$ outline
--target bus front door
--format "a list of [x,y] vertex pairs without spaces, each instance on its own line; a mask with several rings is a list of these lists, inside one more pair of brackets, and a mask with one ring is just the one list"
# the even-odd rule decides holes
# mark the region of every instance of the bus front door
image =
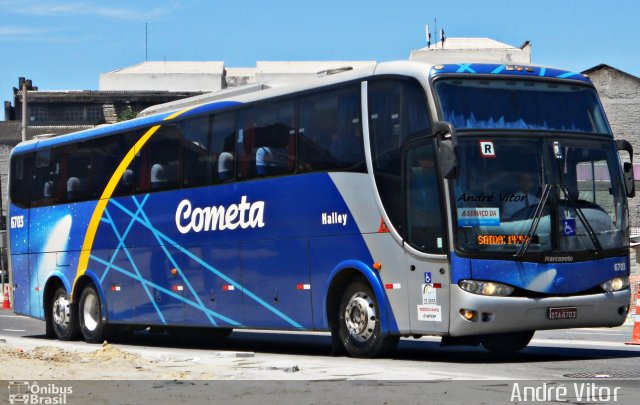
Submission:
[[415,142],[407,148],[404,161],[405,211],[404,237],[405,241],[405,267],[408,274],[407,281],[411,328],[413,333],[418,333],[434,331],[443,332],[448,331],[449,293],[449,267],[446,255],[446,238],[442,205],[441,190],[435,156],[434,138],[428,138]]

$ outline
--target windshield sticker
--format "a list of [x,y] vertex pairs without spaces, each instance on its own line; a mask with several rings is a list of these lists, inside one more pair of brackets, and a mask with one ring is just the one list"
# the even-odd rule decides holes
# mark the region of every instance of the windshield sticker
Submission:
[[481,140],[480,142],[481,156],[484,158],[495,158],[496,156],[493,142],[491,141],[485,141]]
[[462,227],[467,226],[500,226],[500,208],[481,208],[475,207],[473,208],[457,208],[458,218],[458,225]]
[[563,219],[562,220],[562,232],[563,236],[576,236],[576,223],[575,218],[565,218]]

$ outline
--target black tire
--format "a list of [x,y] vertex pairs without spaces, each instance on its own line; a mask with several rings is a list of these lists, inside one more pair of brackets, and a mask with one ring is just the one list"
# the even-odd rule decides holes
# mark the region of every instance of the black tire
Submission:
[[337,331],[341,344],[350,356],[362,358],[371,358],[384,355],[393,350],[398,342],[400,336],[382,335],[379,317],[379,308],[377,300],[371,288],[366,282],[356,281],[349,285],[343,293],[340,303],[337,316]]
[[91,343],[100,343],[104,341],[107,336],[107,325],[102,316],[102,305],[96,289],[91,285],[87,285],[83,290],[78,303],[78,314],[80,330],[86,342]]
[[526,331],[524,332],[518,332],[490,335],[486,335],[481,338],[481,345],[494,354],[510,354],[521,351],[523,349],[528,345],[536,331]]
[[70,299],[64,287],[58,287],[53,296],[48,306],[49,315],[47,317],[47,336],[51,335],[62,341],[76,340],[79,336],[78,321],[76,307],[70,303]]

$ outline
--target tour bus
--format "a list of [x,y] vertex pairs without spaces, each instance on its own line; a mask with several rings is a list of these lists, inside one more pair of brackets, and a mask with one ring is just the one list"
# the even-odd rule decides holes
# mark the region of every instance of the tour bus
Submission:
[[116,333],[141,329],[196,333],[204,339],[221,338],[235,329],[330,331],[333,352],[359,357],[379,356],[394,348],[400,337],[441,336],[443,345],[480,344],[492,352],[515,352],[527,346],[536,330],[622,325],[630,307],[628,198],[634,194],[630,143],[615,141],[593,84],[583,74],[546,67],[493,64],[431,64],[413,61],[387,62],[290,84],[260,83],[154,109],[132,120],[58,137],[25,141],[12,150],[10,164],[10,260],[15,293],[14,312],[45,320],[47,335],[64,341],[80,337],[89,342],[100,342]]

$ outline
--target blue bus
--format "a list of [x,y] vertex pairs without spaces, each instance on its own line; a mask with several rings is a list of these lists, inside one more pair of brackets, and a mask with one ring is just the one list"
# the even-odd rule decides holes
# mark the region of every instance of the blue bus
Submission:
[[64,340],[79,338],[98,343],[118,332],[150,327],[175,332],[202,332],[203,339],[221,337],[238,328],[331,332],[333,352],[359,357],[379,356],[394,348],[401,336],[441,335],[443,344],[481,344],[490,351],[511,352],[525,348],[536,330],[583,327],[613,327],[623,323],[629,310],[629,227],[627,198],[634,195],[631,161],[624,163],[617,152],[633,153],[628,142],[615,141],[592,82],[582,74],[545,67],[486,64],[433,65],[412,61],[385,63],[293,84],[254,86],[255,91],[231,91],[146,114],[132,120],[59,137],[27,141],[13,148],[10,164],[10,254],[15,312],[44,320],[48,336]]

